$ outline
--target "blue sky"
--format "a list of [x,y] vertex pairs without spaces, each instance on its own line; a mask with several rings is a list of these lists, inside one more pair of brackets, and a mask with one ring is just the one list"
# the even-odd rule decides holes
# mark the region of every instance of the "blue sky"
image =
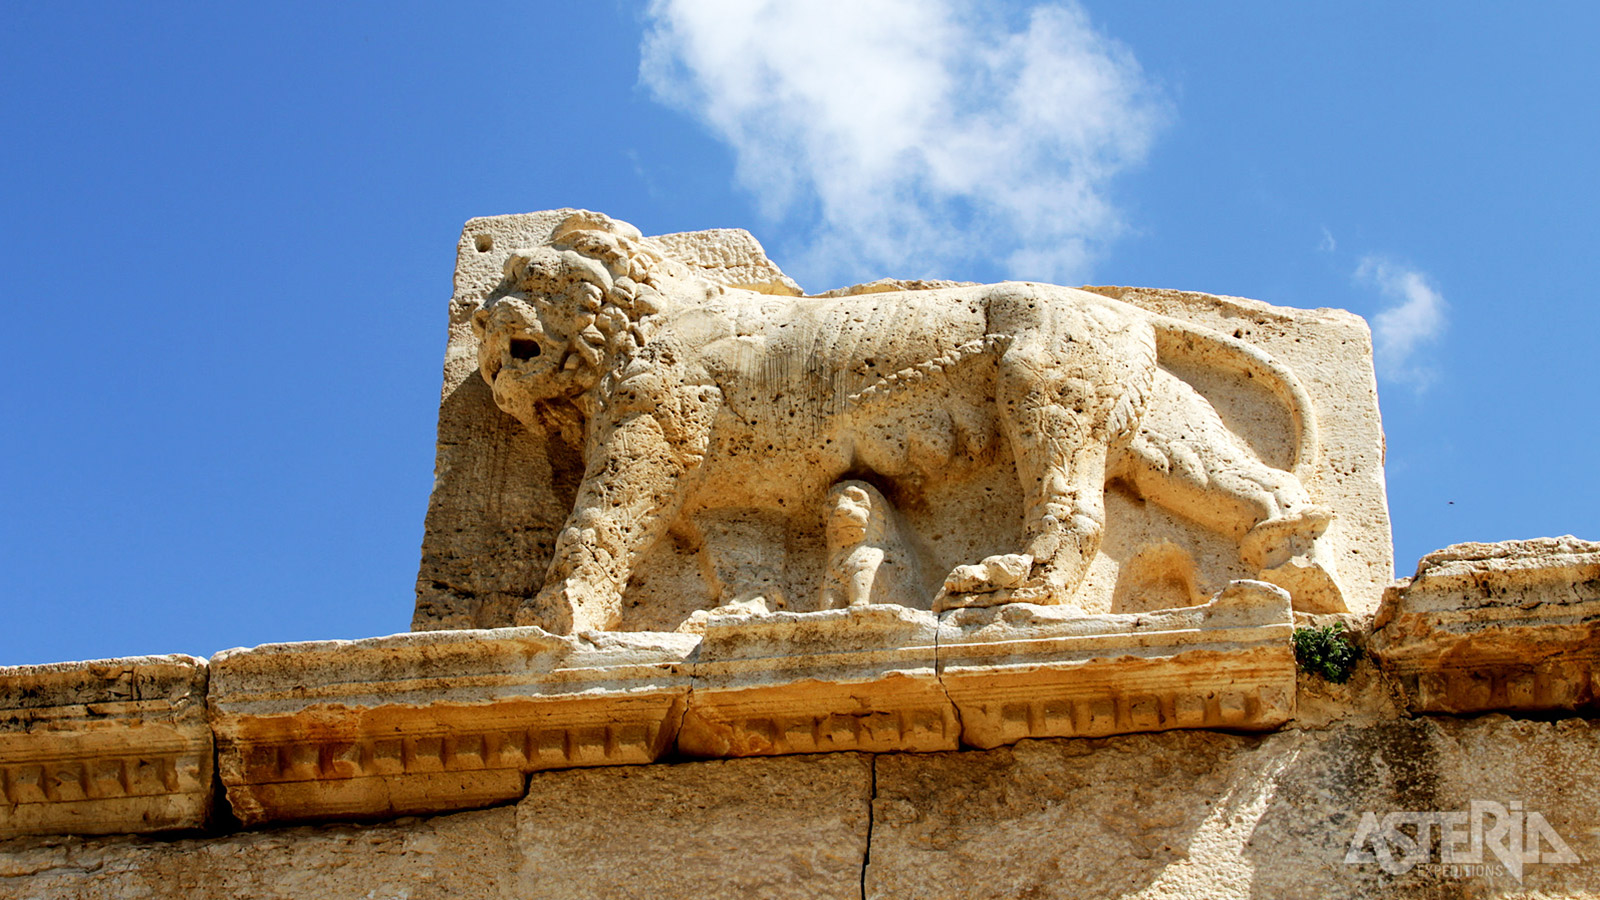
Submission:
[[966,4],[952,0],[789,4],[664,3],[12,4],[0,40],[0,268],[8,297],[0,515],[0,663],[27,663],[390,633],[407,629],[427,495],[454,244],[465,218],[565,206],[597,208],[653,232],[745,226],[811,291],[893,274],[989,281],[1009,277],[1206,290],[1297,306],[1346,307],[1376,322],[1398,571],[1446,543],[1570,533],[1600,539],[1595,357],[1600,121],[1600,8],[1590,4]]

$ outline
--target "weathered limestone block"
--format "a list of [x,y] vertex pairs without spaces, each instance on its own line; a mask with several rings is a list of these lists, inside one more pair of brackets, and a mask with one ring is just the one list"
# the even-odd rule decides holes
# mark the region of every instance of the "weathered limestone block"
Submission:
[[984,749],[1036,737],[1084,737],[1179,728],[1266,730],[1281,726],[1293,717],[1297,673],[1290,642],[1292,616],[1288,594],[1266,583],[1242,581],[1232,584],[1204,606],[1139,614],[1086,616],[1056,607],[1015,606],[963,611],[947,616],[939,638],[940,675],[944,687],[960,712],[963,744]]
[[698,276],[714,283],[776,295],[797,296],[804,294],[802,289],[765,255],[764,249],[749,232],[742,229],[719,228],[657,236],[655,240],[660,243],[670,257],[690,267]]
[[1463,543],[1426,555],[1420,562],[1415,576],[1391,587],[1376,617],[1372,646],[1380,661],[1399,676],[1414,711],[1456,713],[1488,711],[1596,710],[1600,704],[1600,543],[1567,537],[1493,543]]
[[[864,601],[943,610],[1011,603],[1074,604],[1091,613],[1130,613],[1200,604],[1231,581],[1252,577],[1285,587],[1300,611],[1372,610],[1392,573],[1376,399],[1366,325],[1346,312],[1291,310],[1236,298],[1136,289],[886,281],[804,298],[746,233],[720,230],[652,238],[598,213],[563,210],[470,221],[458,249],[436,475],[414,629],[537,624],[559,633],[586,630],[673,631],[699,612],[718,608],[810,610]],[[867,492],[865,535],[842,543],[831,533],[846,491]]]
[[206,661],[187,656],[171,655],[0,668],[0,837],[27,834],[99,834],[159,831],[199,827],[206,822],[212,799],[212,740],[205,713]]
[[524,900],[629,897],[669,900],[696,898],[860,898],[862,869],[871,821],[872,759],[855,753],[557,772],[535,775],[518,810],[518,839],[523,857],[517,893]]
[[[1295,372],[1315,408],[1318,448],[1305,479],[1317,503],[1334,513],[1327,532],[1318,540],[1328,552],[1350,611],[1371,612],[1394,577],[1394,558],[1384,470],[1385,442],[1378,403],[1370,330],[1363,318],[1338,308],[1303,309],[1274,305],[1251,299],[1187,291],[1133,287],[1085,286],[1086,290],[1241,339]],[[1213,368],[1174,358],[1162,361],[1214,405],[1230,429],[1244,436],[1252,447],[1283,446],[1287,428],[1281,407],[1266,401],[1259,381],[1221,364]],[[1139,530],[1129,529],[1130,544],[1142,549],[1161,539],[1157,527],[1147,523]],[[1214,564],[1198,551],[1195,556],[1202,570]],[[1207,594],[1223,586],[1219,583],[1203,588]],[[1282,459],[1264,448],[1266,459]]]
[[952,704],[940,686],[935,669],[936,619],[932,613],[888,605],[860,605],[834,611],[798,614],[776,613],[756,616],[714,615],[706,622],[704,640],[695,661],[693,688],[678,741],[679,750],[693,756],[747,756],[851,750],[884,751],[956,749],[961,732]]
[[[1600,792],[1593,774],[1600,765],[1600,731],[1587,721],[1517,722],[1492,716],[1471,721],[1422,719],[1254,737],[1208,732],[1172,732],[1101,739],[1030,741],[994,751],[879,756],[865,897],[934,900],[1009,900],[1013,898],[1292,898],[1600,896],[1600,836],[1592,817]],[[1443,866],[1439,824],[1420,845],[1414,840],[1418,816],[1450,825],[1459,866]],[[1363,821],[1382,822],[1392,814],[1411,822],[1399,831],[1361,834]],[[1570,855],[1551,843],[1532,814],[1537,813]],[[1475,849],[1468,839],[1476,814],[1481,838]]]
[[479,807],[520,797],[527,772],[552,768],[652,762],[672,744],[690,682],[683,665],[697,638],[672,634],[553,636],[533,628],[401,635],[365,640],[270,645],[221,653],[213,659],[210,701],[221,777],[234,812],[244,823],[322,818],[353,818]]
[[285,828],[184,840],[35,838],[0,844],[0,900],[162,898],[166,900],[289,900],[361,898],[372,900],[514,900],[519,858],[514,809],[509,807],[422,819],[402,819],[382,824]]

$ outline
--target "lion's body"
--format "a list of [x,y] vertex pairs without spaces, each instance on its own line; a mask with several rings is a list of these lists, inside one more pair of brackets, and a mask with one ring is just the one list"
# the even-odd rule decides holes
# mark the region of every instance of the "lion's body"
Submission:
[[[831,488],[847,478],[876,483],[903,497],[1011,456],[1021,486],[1024,547],[983,567],[959,566],[946,582],[947,605],[1011,601],[1062,602],[1075,590],[1100,542],[1106,480],[1121,476],[1152,498],[1221,531],[1239,535],[1299,513],[1308,499],[1295,475],[1264,465],[1228,431],[1201,397],[1156,364],[1163,319],[1119,301],[1067,288],[1019,283],[831,298],[784,298],[712,287],[672,272],[642,288],[637,263],[618,253],[607,254],[611,273],[568,250],[543,252],[507,267],[531,301],[511,296],[485,306],[483,369],[501,405],[533,425],[582,416],[587,467],[572,516],[560,537],[545,590],[522,618],[559,630],[614,626],[632,566],[676,523],[710,511],[752,512],[768,519],[817,515]],[[1162,434],[1140,429],[1152,397],[1178,407],[1184,434]],[[626,319],[594,299],[617,274],[631,295],[647,299]]]
[[728,290],[714,307],[666,314],[653,340],[655,357],[672,347],[674,378],[662,384],[659,364],[620,385],[671,391],[674,383],[702,384],[717,389],[707,402],[716,408],[696,482],[707,490],[689,489],[689,506],[748,502],[725,489],[733,481],[769,505],[806,502],[849,473],[913,485],[991,462],[1006,440],[1006,424],[1021,425],[1002,413],[996,394],[1002,363],[1018,335],[1034,338],[1031,353],[1042,357],[1085,428],[1098,431],[1108,445],[1125,444],[1156,369],[1151,325],[1105,298],[1044,286],[1007,285],[996,287],[870,295],[866,297],[781,299]]

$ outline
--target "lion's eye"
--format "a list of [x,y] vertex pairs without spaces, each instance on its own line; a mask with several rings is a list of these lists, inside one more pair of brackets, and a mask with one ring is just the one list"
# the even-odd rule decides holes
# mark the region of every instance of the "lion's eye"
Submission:
[[520,360],[528,360],[541,356],[542,348],[538,340],[527,338],[513,338],[510,342],[510,352],[513,358]]

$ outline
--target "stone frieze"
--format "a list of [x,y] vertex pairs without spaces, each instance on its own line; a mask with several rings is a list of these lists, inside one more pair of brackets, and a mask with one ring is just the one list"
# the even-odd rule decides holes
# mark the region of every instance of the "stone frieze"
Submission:
[[198,828],[207,822],[212,800],[212,736],[206,715],[207,664],[203,659],[173,655],[0,668],[0,837],[34,833],[102,834]]
[[1600,667],[1600,543],[1565,537],[1518,541],[1457,544],[1424,556],[1413,578],[1401,580],[1388,590],[1376,618],[1372,646],[1379,660],[1399,677],[1412,709],[1417,712],[1468,713],[1496,710],[1531,712],[1599,709]]

